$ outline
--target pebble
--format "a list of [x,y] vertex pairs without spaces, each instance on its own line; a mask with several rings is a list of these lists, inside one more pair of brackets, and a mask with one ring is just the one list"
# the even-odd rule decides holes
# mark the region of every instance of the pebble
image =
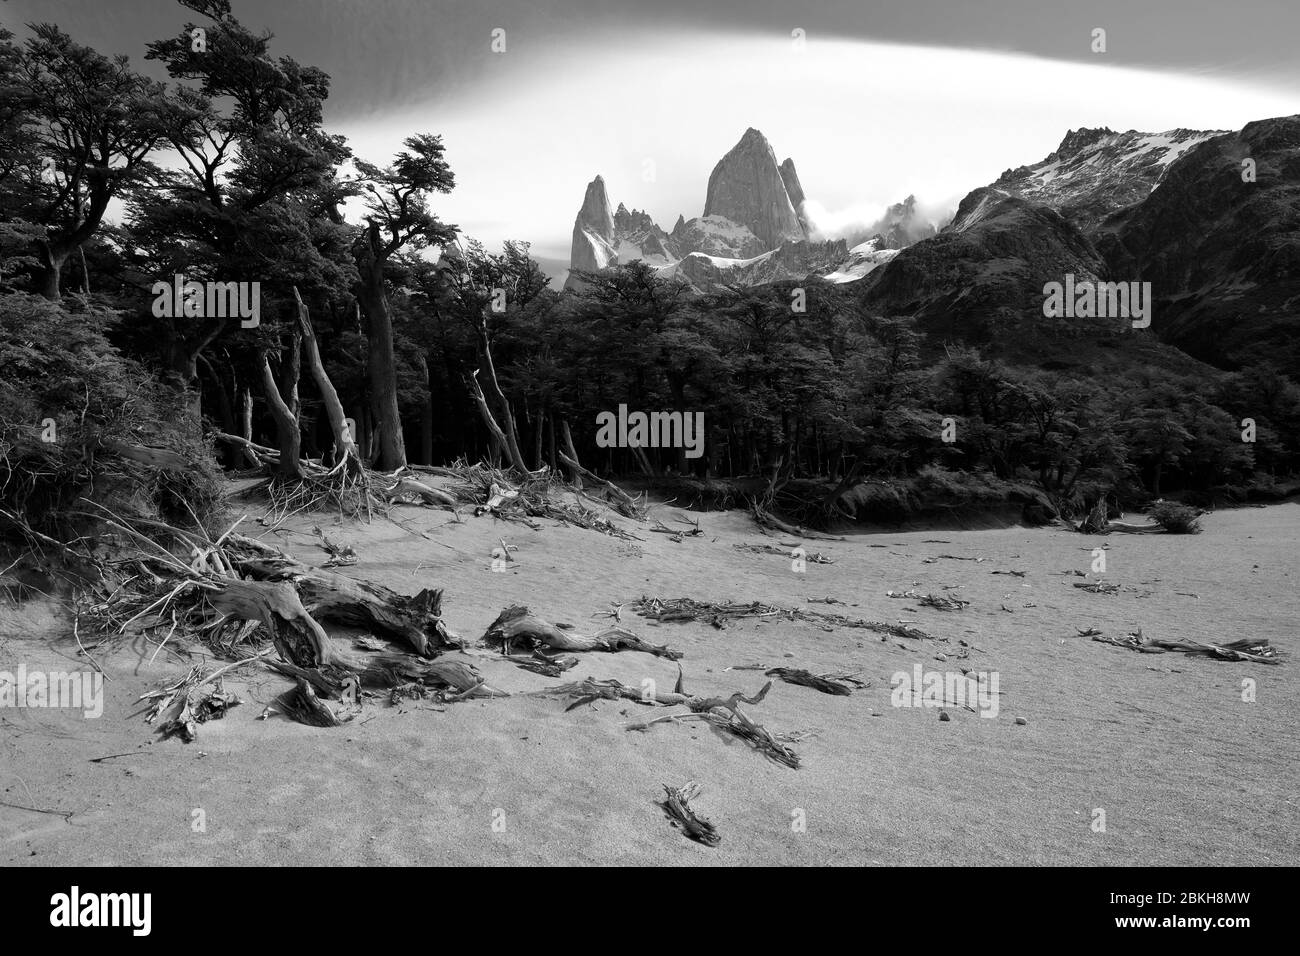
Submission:
[[1023,726],[1028,724],[1027,719],[1020,717],[1015,718],[1015,724]]
[[945,711],[941,710],[939,714],[939,721],[950,721],[951,719],[950,715]]

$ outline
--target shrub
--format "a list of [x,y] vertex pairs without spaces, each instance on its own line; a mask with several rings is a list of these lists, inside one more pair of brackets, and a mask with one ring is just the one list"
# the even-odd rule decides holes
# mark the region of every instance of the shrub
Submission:
[[1153,506],[1149,513],[1149,517],[1163,527],[1167,533],[1184,534],[1195,534],[1200,532],[1198,521],[1199,512],[1195,508],[1176,502],[1166,502],[1162,501]]
[[[0,507],[41,533],[62,539],[94,528],[90,502],[179,525],[215,521],[220,507],[220,475],[196,425],[176,414],[177,397],[139,364],[119,354],[104,334],[116,317],[112,311],[72,301],[58,304],[24,294],[0,295]],[[116,457],[106,446],[117,442],[166,448],[182,455],[192,464],[183,470],[161,471]],[[11,522],[0,521],[0,536],[17,542]]]

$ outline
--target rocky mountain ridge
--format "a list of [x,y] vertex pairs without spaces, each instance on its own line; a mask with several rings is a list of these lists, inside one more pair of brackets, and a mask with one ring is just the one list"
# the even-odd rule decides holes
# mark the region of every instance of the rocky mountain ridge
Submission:
[[881,221],[886,235],[876,236],[872,248],[853,258],[846,240],[813,241],[803,207],[806,197],[792,157],[778,164],[773,149],[760,131],[750,127],[714,168],[708,181],[703,214],[690,219],[680,214],[670,233],[661,228],[644,211],[627,209],[621,202],[613,213],[602,176],[590,182],[574,224],[570,275],[565,287],[571,288],[581,281],[574,271],[593,271],[640,259],[664,274],[681,278],[700,292],[726,284],[759,284],[820,274],[834,277],[831,281],[853,281],[884,260],[867,254],[882,249],[904,247],[915,230],[913,197],[891,209]]

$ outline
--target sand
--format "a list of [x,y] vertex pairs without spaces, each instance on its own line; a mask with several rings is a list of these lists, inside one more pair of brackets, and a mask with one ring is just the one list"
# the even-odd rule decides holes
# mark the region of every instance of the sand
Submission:
[[[111,678],[101,719],[56,710],[0,709],[0,801],[73,812],[71,818],[0,806],[0,863],[125,865],[464,864],[1070,864],[1296,864],[1300,825],[1296,804],[1298,666],[1294,657],[1300,504],[1211,513],[1199,537],[1128,534],[1093,539],[1053,528],[887,533],[807,544],[837,561],[794,574],[786,557],[736,551],[734,542],[770,543],[742,512],[700,515],[706,536],[679,542],[641,530],[641,543],[548,523],[539,531],[485,517],[453,523],[448,513],[403,507],[399,520],[430,535],[422,540],[387,521],[347,526],[322,522],[327,535],[355,546],[362,562],[346,571],[409,593],[441,585],[448,626],[476,639],[504,606],[522,602],[547,619],[595,630],[606,621],[592,616],[643,594],[798,605],[873,620],[908,620],[949,642],[904,641],[857,629],[825,632],[805,623],[744,621],[721,632],[701,623],[654,625],[624,609],[624,624],[648,640],[680,648],[689,692],[725,693],[762,687],[762,672],[724,669],[747,664],[853,671],[872,685],[845,698],[779,682],[749,714],[775,732],[813,731],[796,746],[804,766],[791,770],[700,724],[658,725],[645,734],[624,730],[648,711],[634,703],[603,701],[565,713],[566,701],[521,696],[448,705],[371,703],[351,725],[321,730],[258,715],[288,684],[270,673],[252,670],[227,685],[247,701],[223,720],[202,725],[196,743],[157,742],[134,700],[193,663],[152,645],[126,648],[100,661]],[[891,675],[918,665],[940,672],[967,666],[999,674],[999,716],[891,706]],[[0,668],[79,668],[76,644],[47,606],[0,607]],[[1173,654],[1143,655],[1076,636],[1076,627],[1168,638],[1267,637],[1282,649],[1283,666],[1245,665]],[[635,687],[648,677],[671,689],[677,666],[646,654],[591,654],[563,679],[616,678]],[[702,784],[695,807],[722,835],[716,849],[689,842],[662,814],[661,784]],[[501,662],[474,659],[493,684],[514,693],[560,683]],[[1108,543],[1106,580],[1126,586],[1116,595],[1085,593],[1062,571],[1090,571],[1092,548]],[[885,595],[909,589],[960,596],[970,607],[946,613]],[[305,534],[270,537],[313,564],[326,557]],[[491,552],[502,535],[518,549],[510,571],[491,572]],[[966,661],[935,659],[959,651],[959,639],[974,645]],[[1243,702],[1243,678],[1257,681],[1255,702]],[[942,554],[984,557],[984,562],[922,559]],[[807,604],[827,595],[856,606]],[[997,568],[1025,570],[1024,579],[989,573]]]

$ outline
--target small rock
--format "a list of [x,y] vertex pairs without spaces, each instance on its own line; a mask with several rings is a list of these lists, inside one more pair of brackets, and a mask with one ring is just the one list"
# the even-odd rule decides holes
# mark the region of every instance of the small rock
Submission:
[[951,719],[950,715],[945,711],[941,710],[939,714],[939,721],[950,721]]
[[1023,726],[1028,724],[1027,719],[1020,717],[1015,718],[1015,724]]

